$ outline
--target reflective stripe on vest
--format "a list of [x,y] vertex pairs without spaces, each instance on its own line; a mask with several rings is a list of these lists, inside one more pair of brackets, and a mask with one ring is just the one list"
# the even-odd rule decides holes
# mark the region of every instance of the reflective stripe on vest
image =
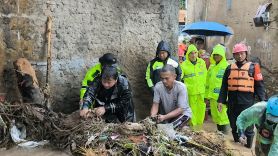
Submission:
[[228,78],[228,90],[231,91],[235,91],[250,92],[254,92],[254,78],[249,76],[248,72],[251,64],[251,62],[247,62],[249,63],[246,63],[240,68],[239,69],[235,63],[231,65],[231,72]]

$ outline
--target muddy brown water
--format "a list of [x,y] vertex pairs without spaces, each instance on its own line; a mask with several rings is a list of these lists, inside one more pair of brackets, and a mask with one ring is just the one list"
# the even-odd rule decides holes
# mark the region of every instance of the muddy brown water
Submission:
[[13,148],[8,150],[4,150],[0,151],[0,156],[58,156],[56,155],[63,156],[71,156],[71,153],[66,151],[58,151],[48,148],[42,148],[28,149],[24,149],[15,147]]
[[[41,148],[29,149],[25,149],[14,147],[14,148],[7,150],[0,150],[0,156],[58,156],[56,155],[63,156],[69,156],[71,155],[69,151],[59,151],[48,148]],[[226,137],[225,143],[227,147],[227,149],[230,149],[233,155],[236,156],[253,156],[255,155],[254,148],[254,143],[252,149],[248,149],[244,147],[238,143],[234,143],[233,140],[231,133],[229,133]],[[212,123],[210,119],[206,120],[208,121],[205,121],[203,129],[209,132],[215,132],[216,130],[216,125]]]

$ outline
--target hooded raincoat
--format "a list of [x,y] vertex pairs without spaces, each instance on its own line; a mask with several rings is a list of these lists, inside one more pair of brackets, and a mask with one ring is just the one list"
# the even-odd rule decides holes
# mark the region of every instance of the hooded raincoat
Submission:
[[96,77],[101,74],[101,69],[102,67],[100,63],[97,63],[97,64],[89,69],[86,74],[82,82],[82,86],[80,90],[80,99],[83,99],[83,97],[88,87],[89,83],[93,81],[95,77]]
[[[158,82],[160,81],[160,72],[163,66],[166,64],[173,65],[171,66],[175,67],[177,76],[176,80],[180,80],[182,72],[178,62],[175,60],[171,58],[170,46],[164,41],[162,41],[158,44],[156,52],[156,58],[152,59],[148,65],[146,72],[146,76],[145,78],[147,82],[148,87],[151,88]],[[168,52],[168,56],[165,60],[161,60],[158,56],[158,55],[160,51],[166,51]]]
[[187,87],[189,100],[189,104],[191,108],[192,112],[191,124],[193,127],[198,125],[202,125],[204,120],[206,107],[204,100],[205,90],[206,77],[207,73],[206,65],[204,60],[200,58],[197,58],[197,61],[194,63],[191,62],[189,58],[189,54],[193,52],[193,51],[198,52],[198,51],[195,45],[191,44],[188,48],[188,50],[186,54],[186,60],[181,64],[181,68],[183,73],[182,81],[183,80]]
[[[206,82],[206,87],[205,98],[209,100],[210,102],[211,113],[213,122],[217,124],[218,125],[225,125],[229,124],[229,120],[227,114],[227,106],[225,105],[223,106],[222,111],[223,112],[219,112],[217,106],[218,106],[218,102],[217,102],[221,87],[222,83],[222,79],[228,64],[227,59],[226,61],[225,49],[222,45],[218,44],[213,49],[212,56],[211,54],[210,60],[210,64],[211,62],[208,72]],[[217,64],[213,58],[214,53],[219,55],[222,56],[222,60]]]

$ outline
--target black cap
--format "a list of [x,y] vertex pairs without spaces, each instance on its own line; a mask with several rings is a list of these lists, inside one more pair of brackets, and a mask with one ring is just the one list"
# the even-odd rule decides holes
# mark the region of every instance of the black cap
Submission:
[[104,54],[101,58],[100,56],[99,61],[102,65],[107,64],[116,64],[117,62],[117,60],[115,56],[113,56],[115,55],[111,53],[108,53]]

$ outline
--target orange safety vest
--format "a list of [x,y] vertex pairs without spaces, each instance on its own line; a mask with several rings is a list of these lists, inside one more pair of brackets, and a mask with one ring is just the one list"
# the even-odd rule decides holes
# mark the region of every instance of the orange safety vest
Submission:
[[236,91],[249,92],[253,92],[254,94],[254,78],[249,76],[248,72],[251,64],[251,62],[247,62],[249,63],[246,63],[240,68],[239,69],[235,63],[231,65],[231,72],[228,78],[228,90],[231,91]]

